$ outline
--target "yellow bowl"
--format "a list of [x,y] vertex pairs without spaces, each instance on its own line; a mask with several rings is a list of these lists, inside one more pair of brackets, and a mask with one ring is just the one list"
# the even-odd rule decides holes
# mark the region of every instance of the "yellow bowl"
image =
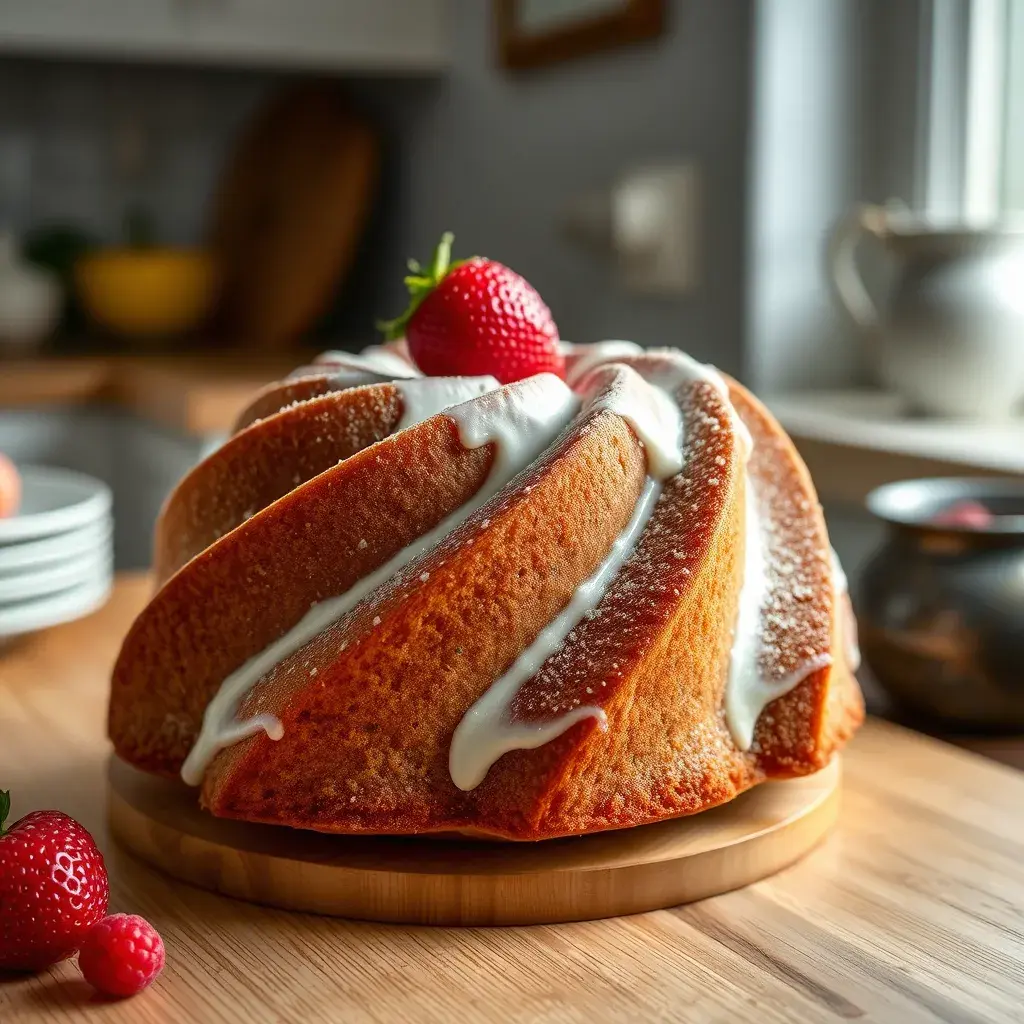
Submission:
[[75,283],[82,307],[97,324],[119,335],[137,338],[163,338],[183,334],[198,326],[210,313],[216,294],[219,277],[215,263],[210,255],[200,250],[172,249],[109,249],[86,255],[75,264]]

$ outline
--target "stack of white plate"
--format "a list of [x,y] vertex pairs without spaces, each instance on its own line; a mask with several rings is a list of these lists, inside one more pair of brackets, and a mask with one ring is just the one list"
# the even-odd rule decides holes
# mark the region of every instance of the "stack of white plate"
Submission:
[[82,617],[103,604],[111,588],[113,566],[111,492],[105,484],[89,476],[61,469],[25,466],[21,469],[23,494],[19,509],[15,516],[0,519],[0,640]]

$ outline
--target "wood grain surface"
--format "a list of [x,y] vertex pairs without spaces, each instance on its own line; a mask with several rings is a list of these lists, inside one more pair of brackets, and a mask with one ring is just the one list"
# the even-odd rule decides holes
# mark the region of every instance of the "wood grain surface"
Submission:
[[143,865],[112,843],[105,827],[105,772],[108,749],[102,734],[106,680],[121,634],[146,597],[148,584],[139,578],[121,581],[108,608],[87,620],[55,629],[0,655],[0,784],[13,790],[15,816],[39,806],[58,806],[93,828],[109,862],[114,909],[143,913],[160,928],[169,948],[168,968],[154,989],[124,1004],[95,1002],[71,963],[34,977],[0,979],[0,1022],[98,1022],[118,1024],[236,1024],[498,1021],[602,1024],[637,1021],[820,1024],[849,1020],[905,1024],[1021,1022],[1024,1012],[1024,774],[879,721],[869,721],[844,757],[843,805],[839,825],[824,843],[799,863],[754,886],[683,907],[606,921],[505,929],[458,929],[369,924],[261,908],[191,888]]
[[180,879],[225,894],[273,906],[367,920],[417,924],[490,925],[556,923],[604,918],[674,906],[719,894],[757,881],[792,863],[818,844],[837,818],[840,789],[840,760],[812,776],[762,785],[727,804],[701,814],[644,827],[539,843],[482,842],[451,837],[343,837],[217,819],[199,809],[195,790],[173,781],[148,776],[114,757],[110,760],[109,824],[113,837],[143,860]]

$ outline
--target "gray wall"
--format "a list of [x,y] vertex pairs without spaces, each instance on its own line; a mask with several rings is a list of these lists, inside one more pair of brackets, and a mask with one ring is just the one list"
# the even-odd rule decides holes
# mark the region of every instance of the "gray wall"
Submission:
[[[577,340],[627,336],[650,345],[677,344],[734,372],[740,367],[744,319],[743,296],[752,22],[752,5],[746,0],[671,0],[668,35],[654,42],[526,73],[510,74],[496,66],[490,2],[456,0],[454,69],[407,125],[404,183],[396,193],[401,206],[388,246],[396,260],[407,254],[426,256],[444,227],[454,230],[459,252],[491,254],[527,275],[551,306],[563,336]],[[690,298],[671,300],[631,297],[615,287],[608,266],[564,238],[558,226],[565,204],[577,191],[605,184],[631,166],[679,158],[697,160],[703,176],[702,286]],[[401,305],[400,289],[392,286],[390,302]]]
[[926,56],[921,37],[926,0],[866,0],[867,20],[870,42],[863,52],[864,100],[867,115],[864,120],[865,143],[869,156],[865,167],[864,194],[872,200],[880,202],[896,197],[912,205],[919,197],[915,164],[918,124],[919,81]]
[[41,223],[71,222],[107,241],[120,241],[125,210],[135,204],[144,206],[154,219],[162,241],[191,244],[201,238],[209,196],[227,151],[242,124],[276,78],[265,74],[112,64],[3,58],[0,62],[0,223],[21,233]]
[[[751,182],[747,353],[752,384],[762,392],[867,384],[873,378],[863,339],[833,303],[826,281],[823,253],[830,226],[851,207],[862,200],[882,202],[893,196],[914,203],[917,100],[922,51],[920,40],[923,0],[769,0],[757,2],[753,105],[754,135]],[[866,559],[879,542],[882,530],[859,505],[825,502],[831,538],[844,563],[855,591]],[[866,245],[861,253],[861,268],[875,296],[883,298],[892,272],[881,252]]]

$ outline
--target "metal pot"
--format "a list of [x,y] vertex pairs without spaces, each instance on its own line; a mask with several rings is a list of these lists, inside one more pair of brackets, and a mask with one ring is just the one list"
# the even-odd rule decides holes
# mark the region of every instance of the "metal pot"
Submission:
[[[862,653],[875,676],[904,714],[964,730],[1017,731],[1024,729],[1024,481],[973,479],[923,479],[890,484],[869,494],[868,510],[889,525],[889,538],[864,571],[858,605]],[[993,524],[984,530],[931,523],[937,513],[960,500],[977,500],[996,515]]]

